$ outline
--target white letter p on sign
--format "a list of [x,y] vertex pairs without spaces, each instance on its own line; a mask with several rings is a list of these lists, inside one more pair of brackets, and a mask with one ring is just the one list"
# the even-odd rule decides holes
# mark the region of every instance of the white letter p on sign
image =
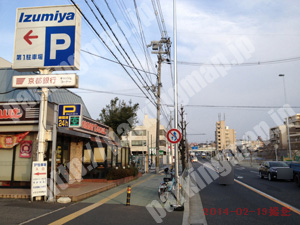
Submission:
[[[56,59],[56,52],[59,50],[63,50],[68,49],[71,43],[71,40],[69,35],[64,33],[59,34],[55,33],[57,34],[53,33],[55,34],[51,34],[51,40],[50,55],[50,59]],[[58,43],[58,40],[60,40],[64,43]]]

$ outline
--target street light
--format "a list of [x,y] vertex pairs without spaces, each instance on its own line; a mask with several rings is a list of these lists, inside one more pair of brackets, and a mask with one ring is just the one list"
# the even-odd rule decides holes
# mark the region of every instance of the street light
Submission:
[[289,156],[290,160],[292,159],[291,150],[290,135],[289,130],[288,115],[286,108],[287,100],[286,94],[285,79],[285,75],[283,74],[279,74],[279,77],[283,77],[283,81],[284,97],[285,105],[284,107],[286,115],[287,116],[286,119],[287,132],[288,140]]

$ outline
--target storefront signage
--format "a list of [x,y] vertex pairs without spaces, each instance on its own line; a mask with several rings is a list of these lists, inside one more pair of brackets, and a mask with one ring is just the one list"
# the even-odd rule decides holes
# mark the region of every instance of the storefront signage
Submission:
[[79,83],[79,79],[77,75],[75,74],[53,74],[49,75],[31,75],[13,76],[12,83],[12,87],[15,88],[41,88],[45,87],[50,88],[78,88]]
[[0,135],[0,148],[7,149],[8,149],[12,148],[18,144],[27,136],[29,132],[25,132],[25,133],[14,135]]
[[35,103],[0,103],[0,124],[8,124],[23,123],[21,124],[30,123],[38,123],[39,113],[39,104]]
[[79,61],[80,53],[80,43],[81,15],[74,5],[65,5],[61,6],[36,7],[26,8],[17,8],[15,40],[14,49],[13,69],[22,71],[27,70],[37,70],[43,68],[47,68],[55,70],[79,70],[80,65]]
[[82,105],[80,104],[65,104],[63,105],[59,105],[58,118],[58,126],[61,127],[67,127],[72,128],[81,127],[82,123]]
[[96,136],[106,136],[108,131],[108,127],[96,121],[86,117],[83,117],[82,123],[82,127],[75,130],[79,130],[79,131],[95,135]]
[[31,186],[31,199],[33,199],[33,197],[42,196],[47,196],[47,162],[45,161],[39,162],[35,161],[32,163],[32,167]]
[[25,140],[27,141],[22,141],[20,145],[20,152],[19,157],[22,158],[31,158],[32,146],[32,141],[29,141]]

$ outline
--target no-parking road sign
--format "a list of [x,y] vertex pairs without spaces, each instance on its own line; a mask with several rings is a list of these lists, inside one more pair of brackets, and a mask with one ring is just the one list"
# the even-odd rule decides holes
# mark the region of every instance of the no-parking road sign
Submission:
[[170,130],[169,130],[167,134],[167,138],[169,142],[175,144],[179,142],[180,142],[182,136],[180,131],[177,129],[172,129]]

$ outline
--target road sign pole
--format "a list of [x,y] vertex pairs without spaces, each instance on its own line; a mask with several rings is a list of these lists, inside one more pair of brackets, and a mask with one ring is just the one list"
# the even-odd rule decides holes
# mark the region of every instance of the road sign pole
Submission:
[[[177,15],[176,0],[173,0],[173,27],[174,55],[174,81],[175,79],[174,86],[174,128],[177,129],[178,127],[178,85],[177,66]],[[176,186],[177,191],[176,192],[177,203],[177,207],[180,208],[179,203],[180,205],[179,198],[179,170],[179,163],[178,148],[178,144],[174,144],[175,158],[175,168]]]
[[[46,127],[47,113],[48,93],[48,88],[42,88],[40,104],[39,124],[38,139],[38,146],[37,161],[41,162],[44,161],[45,143]],[[39,70],[41,74],[51,74],[51,71],[48,69],[41,69]]]

